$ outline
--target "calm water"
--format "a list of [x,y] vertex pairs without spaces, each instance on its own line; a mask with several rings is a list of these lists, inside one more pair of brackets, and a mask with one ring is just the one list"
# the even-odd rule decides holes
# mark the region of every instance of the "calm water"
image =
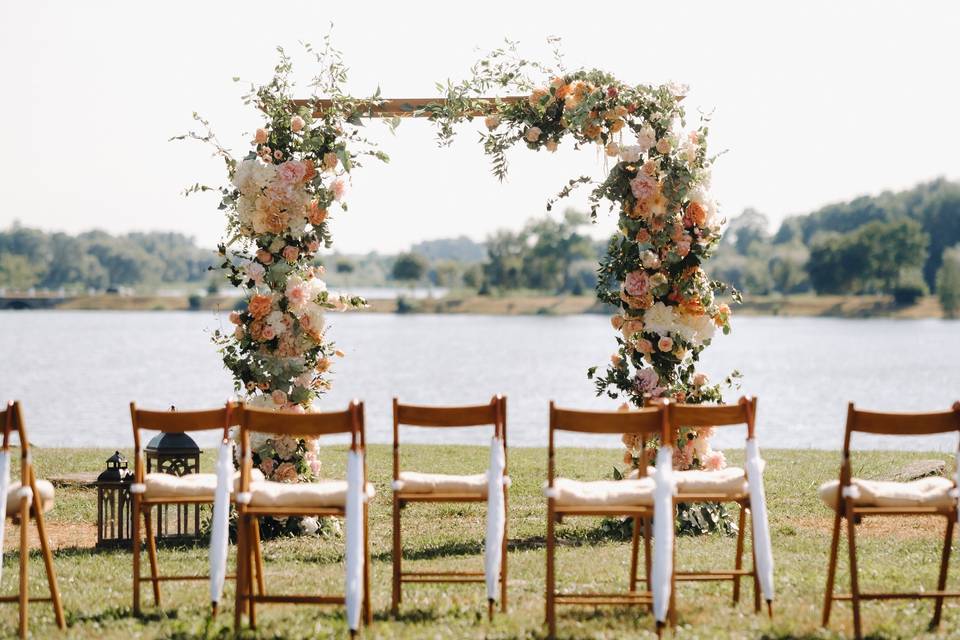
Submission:
[[[616,402],[596,397],[585,373],[588,366],[606,363],[615,341],[604,316],[521,317],[348,314],[331,316],[331,335],[348,356],[337,365],[333,391],[322,401],[324,407],[342,407],[353,396],[366,401],[368,438],[374,442],[389,442],[391,429],[390,402],[394,395],[413,403],[483,403],[495,392],[507,395],[511,445],[545,445],[548,400],[572,407],[614,408]],[[42,445],[130,447],[129,400],[136,400],[141,406],[195,408],[216,405],[232,394],[232,383],[209,339],[212,330],[226,323],[226,317],[203,313],[33,311],[0,313],[1,354],[0,397],[21,399],[32,442]],[[717,380],[734,368],[744,373],[742,392],[759,395],[758,435],[766,447],[834,448],[840,445],[847,400],[866,408],[898,410],[946,409],[960,394],[960,324],[934,320],[855,320],[808,318],[736,318],[731,336],[719,336],[705,354],[703,369]],[[864,439],[863,446],[953,449],[953,439],[906,443]],[[446,434],[450,441],[484,443],[488,435],[462,430]],[[742,446],[742,431],[717,436],[720,446]],[[414,429],[406,440],[418,439]]]

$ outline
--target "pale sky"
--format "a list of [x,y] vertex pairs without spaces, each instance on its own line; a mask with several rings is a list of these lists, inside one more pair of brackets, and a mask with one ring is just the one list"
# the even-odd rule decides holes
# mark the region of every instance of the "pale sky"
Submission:
[[[434,97],[434,82],[464,77],[478,53],[499,46],[505,36],[518,41],[527,57],[549,60],[548,35],[563,37],[567,68],[598,67],[632,83],[689,83],[688,116],[712,110],[711,150],[728,150],[715,166],[713,191],[727,217],[750,205],[769,215],[775,227],[784,216],[866,193],[902,188],[939,176],[960,179],[960,83],[956,82],[960,4],[943,2],[744,2],[484,3],[264,2],[46,2],[33,0],[0,4],[0,117],[3,145],[0,161],[0,228],[18,219],[25,225],[54,230],[176,230],[194,236],[201,245],[214,246],[224,223],[214,195],[183,198],[179,192],[194,181],[218,184],[225,179],[223,165],[198,143],[170,143],[167,138],[190,128],[193,110],[210,119],[221,139],[241,155],[261,116],[239,100],[243,89],[231,77],[265,82],[270,76],[277,44],[297,52],[299,40],[318,43],[333,21],[335,43],[352,69],[348,90],[360,97],[379,85],[386,97]],[[348,252],[402,250],[418,240],[464,234],[479,240],[498,227],[518,228],[528,217],[542,214],[545,200],[570,178],[585,173],[602,176],[602,164],[592,149],[547,155],[516,147],[508,183],[498,184],[474,132],[479,122],[466,128],[453,148],[437,149],[429,122],[403,122],[395,137],[376,121],[369,132],[393,158],[388,166],[369,165],[354,172],[348,212],[332,223],[336,248]],[[612,218],[603,216],[597,232],[612,230]]]

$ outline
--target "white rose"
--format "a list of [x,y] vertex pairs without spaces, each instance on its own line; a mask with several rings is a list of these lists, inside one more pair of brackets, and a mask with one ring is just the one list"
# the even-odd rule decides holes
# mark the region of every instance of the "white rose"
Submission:
[[624,146],[619,149],[619,155],[621,160],[627,162],[638,162],[644,151],[640,145],[627,145],[629,146]]
[[676,330],[675,319],[673,308],[658,301],[651,306],[646,312],[643,317],[646,329],[665,337]]
[[656,144],[656,133],[652,126],[645,124],[637,135],[637,145],[640,149],[641,153],[645,153]]

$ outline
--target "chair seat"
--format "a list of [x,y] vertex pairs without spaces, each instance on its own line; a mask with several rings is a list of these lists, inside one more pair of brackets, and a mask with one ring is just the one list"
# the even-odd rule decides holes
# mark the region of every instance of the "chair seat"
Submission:
[[488,476],[484,473],[469,475],[455,475],[404,471],[399,473],[399,479],[395,484],[395,490],[406,493],[429,494],[464,494],[484,497],[488,496]]
[[[906,482],[865,480],[853,478],[851,483],[857,490],[858,495],[853,496],[854,505],[860,507],[931,507],[948,509],[957,505],[957,500],[950,495],[955,483],[945,477],[928,477]],[[819,494],[824,503],[832,509],[837,509],[839,480],[833,480],[820,485]]]
[[[313,508],[345,507],[347,492],[347,480],[322,480],[317,482],[285,483],[264,480],[250,484],[251,499],[249,503],[250,507]],[[373,498],[376,492],[373,485],[368,482],[366,486],[367,499]]]
[[[214,500],[217,483],[217,475],[210,473],[193,473],[180,476],[171,474],[154,472],[146,474],[144,481],[145,489],[143,496],[148,499],[165,498],[200,498]],[[253,469],[251,475],[251,482],[264,481],[263,473],[257,469]],[[234,472],[234,490],[238,489],[239,477],[239,472]]]
[[553,486],[553,492],[556,507],[572,507],[653,506],[654,479],[649,478],[614,480],[582,481],[564,478],[555,478]]
[[[18,493],[22,484],[18,481],[10,483],[7,494],[6,517],[18,517],[21,503]],[[50,511],[54,505],[54,487],[49,481],[38,479],[36,481],[37,489],[40,495],[42,504],[42,510],[44,513]]]
[[715,471],[691,470],[674,472],[673,476],[676,482],[678,494],[717,495],[733,498],[743,496],[749,493],[748,483],[744,469],[737,467],[728,467]]

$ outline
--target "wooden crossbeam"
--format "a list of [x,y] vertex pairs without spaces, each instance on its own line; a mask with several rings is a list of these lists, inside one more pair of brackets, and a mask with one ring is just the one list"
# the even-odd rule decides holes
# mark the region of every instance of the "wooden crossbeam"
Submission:
[[[424,117],[428,115],[422,111],[427,105],[445,105],[448,101],[443,98],[398,98],[396,99],[383,99],[376,104],[361,101],[367,112],[363,117],[376,118],[409,117]],[[293,104],[298,107],[307,106],[315,106],[314,116],[319,117],[332,106],[333,101],[328,99],[311,100],[307,99],[293,100]],[[490,97],[483,97],[476,99],[482,103],[492,105],[498,102],[505,103],[514,103],[528,99],[523,96],[507,96],[498,98]],[[469,117],[484,117],[493,110],[480,108],[468,113]]]

